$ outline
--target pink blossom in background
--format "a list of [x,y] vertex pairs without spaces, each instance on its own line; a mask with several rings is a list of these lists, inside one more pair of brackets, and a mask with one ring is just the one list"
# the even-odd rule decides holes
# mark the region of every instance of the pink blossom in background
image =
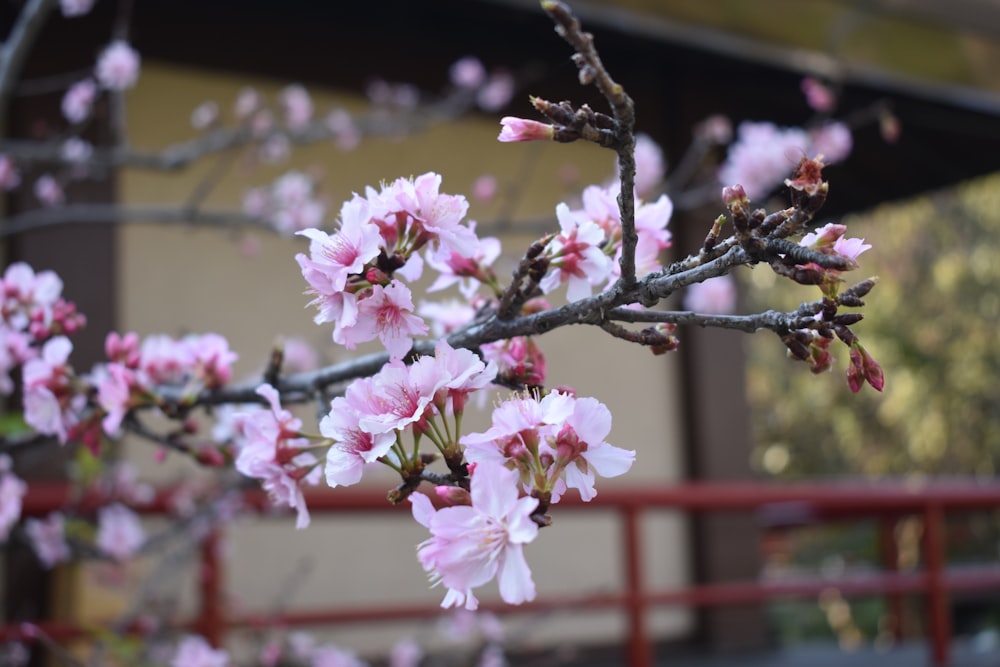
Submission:
[[501,119],[502,128],[497,140],[501,142],[513,142],[543,140],[553,140],[555,128],[550,124],[532,120],[508,116]]
[[32,338],[25,333],[12,329],[5,324],[0,323],[0,395],[8,396],[14,391],[15,386],[10,374],[13,370],[35,356],[38,352],[31,346]]
[[315,180],[303,172],[290,171],[277,178],[270,187],[268,209],[270,221],[279,232],[290,234],[311,227],[316,227],[321,224],[326,213],[326,207],[315,195]]
[[18,330],[28,330],[33,320],[40,318],[44,321],[53,319],[55,306],[60,301],[63,284],[60,278],[52,271],[41,271],[37,273],[25,262],[15,262],[6,268],[2,283],[2,314],[8,325]]
[[807,105],[816,111],[823,112],[828,112],[833,110],[836,102],[836,98],[830,87],[813,77],[805,77],[801,83],[801,89],[806,98]]
[[38,558],[45,567],[50,569],[60,563],[68,561],[71,557],[71,552],[68,544],[65,539],[65,521],[63,515],[58,512],[52,512],[45,520],[27,519],[25,526],[25,531]]
[[452,299],[442,302],[422,301],[417,309],[416,313],[430,323],[431,332],[433,336],[440,337],[448,335],[456,331],[472,321],[476,311],[468,302]]
[[6,542],[10,531],[20,518],[22,510],[22,499],[27,491],[27,484],[12,472],[12,465],[10,457],[5,454],[0,454],[0,543]]
[[213,101],[207,101],[200,104],[192,111],[190,119],[192,127],[199,130],[203,130],[215,124],[219,118],[219,107],[217,103]]
[[505,71],[497,71],[491,75],[485,85],[480,88],[477,95],[477,104],[485,111],[494,112],[498,111],[509,104],[514,94],[516,82],[511,74]]
[[343,109],[334,109],[327,116],[325,120],[326,126],[334,136],[336,145],[340,149],[345,151],[352,150],[357,147],[360,142],[362,137],[360,129],[358,128],[349,112]]
[[234,104],[234,113],[237,119],[242,120],[246,119],[252,114],[259,110],[263,102],[261,95],[257,90],[251,87],[244,87],[240,91]]
[[708,117],[696,126],[694,132],[696,136],[702,140],[715,145],[723,145],[728,144],[732,139],[733,131],[731,119],[721,114],[717,114]]
[[808,153],[810,142],[807,133],[799,128],[780,128],[772,123],[744,121],[738,126],[736,142],[730,145],[726,160],[720,168],[719,179],[724,186],[741,184],[750,200],[759,199],[769,194],[790,174],[800,158]]
[[83,163],[90,159],[93,153],[93,146],[89,142],[76,137],[71,137],[63,143],[61,153],[63,158],[68,161],[76,163]]
[[286,125],[293,131],[301,131],[308,125],[312,118],[314,108],[312,99],[305,87],[297,83],[284,88],[279,95],[279,100],[284,112]]
[[209,643],[202,637],[193,635],[187,635],[178,644],[176,653],[170,663],[171,667],[226,667],[230,664],[228,652],[223,649],[213,649]]
[[242,200],[242,208],[244,213],[249,216],[258,218],[262,218],[268,215],[269,205],[269,198],[267,193],[264,188],[260,187],[248,188],[244,193]]
[[416,108],[419,103],[420,93],[418,87],[411,84],[396,84],[392,89],[392,94],[391,98],[392,104],[401,109],[405,109],[410,110]]
[[98,549],[105,554],[119,561],[125,560],[135,555],[139,551],[145,540],[145,533],[138,515],[120,503],[116,503],[101,508],[98,513],[98,522],[95,543]]
[[498,189],[498,182],[495,176],[488,174],[484,174],[475,180],[472,187],[473,197],[481,203],[487,203],[493,200],[497,193]]
[[62,113],[69,122],[74,124],[82,122],[89,116],[98,92],[97,84],[92,78],[87,78],[72,85],[63,96],[61,103]]
[[315,347],[304,339],[297,337],[288,337],[283,340],[283,371],[289,373],[297,373],[315,370],[320,366],[319,355]]
[[60,0],[60,6],[63,16],[68,18],[81,16],[87,14],[91,9],[95,0]]
[[158,334],[145,337],[142,341],[140,349],[139,369],[144,375],[144,385],[153,386],[161,384],[183,384],[195,362],[190,347],[166,335]]
[[99,368],[90,380],[98,387],[97,402],[106,413],[102,421],[102,427],[107,436],[114,437],[120,436],[120,424],[131,405],[130,403],[132,387],[137,384],[134,372],[121,364],[111,363]]
[[471,506],[452,506],[435,511],[428,497],[420,492],[410,495],[414,519],[431,531],[431,537],[418,545],[418,559],[434,585],[443,584],[448,590],[441,606],[446,608],[461,605],[470,610],[476,609],[479,603],[472,590],[497,577],[501,598],[509,604],[518,604],[535,599],[535,586],[523,552],[523,545],[532,542],[538,534],[538,526],[529,518],[538,505],[538,499],[519,496],[518,472],[490,462],[478,464],[471,478]]
[[42,348],[41,355],[28,361],[23,368],[22,375],[24,391],[24,420],[40,433],[57,436],[64,445],[69,431],[79,420],[79,412],[85,404],[85,397],[70,391],[69,380],[72,370],[68,364],[68,357],[72,350],[72,344],[65,336],[57,336],[47,341]]
[[120,40],[116,40],[106,47],[99,57],[95,70],[95,76],[103,88],[116,91],[122,91],[133,87],[138,79],[140,67],[140,56],[127,42]]
[[812,143],[810,155],[814,157],[822,156],[824,163],[831,164],[843,161],[850,155],[853,147],[853,141],[852,134],[847,125],[841,122],[829,122],[811,132],[811,139]]
[[232,377],[232,366],[238,358],[237,354],[230,350],[228,339],[212,332],[199,335],[190,335],[185,337],[182,342],[190,348],[190,352],[194,365],[194,373],[204,386],[208,388],[216,388],[231,381]]
[[327,644],[314,648],[309,656],[309,667],[367,667],[367,664],[358,658],[354,653],[331,644]]
[[259,147],[258,154],[260,161],[266,164],[278,164],[287,160],[290,156],[292,147],[289,138],[283,134],[275,134],[266,137]]
[[736,309],[737,291],[735,282],[730,275],[723,275],[690,285],[686,289],[684,299],[684,308],[691,311],[708,314],[732,314]]
[[0,188],[6,190],[10,190],[18,186],[21,180],[20,175],[12,159],[7,154],[0,154]]
[[473,56],[466,56],[453,63],[449,70],[450,81],[457,87],[473,89],[477,88],[483,84],[486,80],[487,73],[485,67],[479,59]]
[[420,663],[424,656],[424,652],[418,642],[411,638],[407,637],[397,642],[390,651],[388,663],[389,667],[419,667]]
[[50,174],[44,174],[38,178],[35,182],[33,190],[35,195],[39,202],[46,206],[54,206],[64,203],[65,196],[62,188],[56,179]]

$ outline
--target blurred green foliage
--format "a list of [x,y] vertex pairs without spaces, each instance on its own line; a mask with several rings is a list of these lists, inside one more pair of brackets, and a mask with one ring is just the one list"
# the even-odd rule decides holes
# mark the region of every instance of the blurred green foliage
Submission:
[[[839,342],[831,348],[838,359],[833,372],[840,377],[812,377],[806,366],[785,359],[784,347],[772,336],[752,336],[749,345],[748,387],[757,444],[755,463],[763,473],[786,478],[847,475],[878,477],[920,474],[993,476],[1000,464],[1000,183],[1000,174],[904,203],[886,204],[875,210],[839,221],[848,226],[848,236],[864,237],[874,247],[859,258],[861,268],[845,276],[850,284],[876,274],[880,282],[866,298],[865,320],[852,328],[886,371],[886,387],[882,396],[867,386],[858,394],[851,394],[844,379],[848,351]],[[762,265],[742,275],[749,283],[747,308],[790,308],[819,297],[817,288],[790,288],[786,280],[779,281]]]

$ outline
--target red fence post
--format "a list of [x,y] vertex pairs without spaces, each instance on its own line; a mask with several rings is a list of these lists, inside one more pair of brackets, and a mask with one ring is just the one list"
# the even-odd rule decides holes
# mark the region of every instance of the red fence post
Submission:
[[622,508],[625,531],[626,604],[629,628],[628,661],[630,667],[652,667],[652,652],[646,626],[646,605],[642,556],[641,528],[639,524],[640,514],[639,506],[629,503]]
[[[878,529],[879,549],[883,568],[888,572],[895,574],[899,568],[899,561],[898,538],[895,532],[899,522],[899,516],[893,515],[881,517],[878,522]],[[902,619],[903,605],[902,595],[897,592],[889,592],[884,595],[889,627],[887,628],[894,641],[899,641],[903,635]]]
[[221,545],[221,533],[219,528],[213,528],[200,545],[200,564],[199,573],[200,595],[200,608],[196,623],[198,630],[213,647],[217,648],[222,645],[225,631],[225,620],[223,616],[223,600],[225,575],[219,553]]
[[925,505],[924,516],[924,547],[926,563],[927,590],[926,607],[927,619],[931,635],[933,664],[938,667],[948,665],[950,633],[950,614],[948,590],[944,570],[945,546],[944,541],[944,513],[942,505],[938,502],[932,502]]

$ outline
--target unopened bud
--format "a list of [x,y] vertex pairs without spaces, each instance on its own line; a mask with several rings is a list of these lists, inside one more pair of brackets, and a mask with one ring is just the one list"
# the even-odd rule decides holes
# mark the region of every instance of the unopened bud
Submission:
[[738,204],[746,206],[750,203],[743,185],[736,184],[731,186],[727,186],[722,189],[722,199],[726,206],[730,208]]
[[539,140],[553,140],[555,129],[552,125],[531,120],[508,116],[501,119],[502,128],[497,140],[503,142],[513,142]]

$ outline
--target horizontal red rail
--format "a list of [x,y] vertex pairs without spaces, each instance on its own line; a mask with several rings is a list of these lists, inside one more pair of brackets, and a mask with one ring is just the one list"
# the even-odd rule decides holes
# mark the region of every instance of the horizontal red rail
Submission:
[[[551,597],[518,607],[484,604],[483,608],[509,614],[564,609],[584,610],[623,609],[629,612],[631,666],[643,667],[651,663],[651,652],[644,628],[646,611],[653,606],[706,606],[758,604],[772,599],[814,597],[831,587],[848,596],[916,593],[927,596],[934,664],[945,665],[950,634],[947,616],[947,592],[961,590],[1000,589],[1000,566],[945,570],[941,522],[945,512],[1000,508],[1000,485],[955,480],[922,484],[845,482],[817,484],[729,483],[686,483],[669,486],[604,488],[592,503],[584,503],[576,496],[566,496],[555,510],[601,509],[619,512],[627,528],[623,544],[626,567],[626,591],[596,595]],[[637,516],[648,508],[689,512],[728,511],[759,511],[764,524],[804,524],[829,518],[895,516],[911,513],[922,515],[926,523],[925,570],[909,572],[878,572],[827,579],[819,578],[717,583],[670,590],[647,591],[643,584]],[[202,582],[205,593],[201,616],[189,625],[218,641],[225,629],[275,626],[308,626],[422,618],[440,611],[425,605],[389,605],[292,612],[278,615],[256,614],[228,616],[221,612],[221,563],[214,562],[202,570],[213,573]],[[409,510],[389,505],[382,490],[352,489],[308,491],[306,499],[312,513],[392,512]],[[105,500],[98,494],[75,497],[64,484],[33,484],[22,502],[25,516],[39,516],[59,508],[95,509]],[[43,622],[36,625],[55,640],[66,640],[86,633],[70,624]],[[170,512],[172,489],[161,489],[140,512],[159,514]],[[245,491],[244,503],[263,512],[272,509],[267,498],[261,491]],[[0,640],[31,638],[20,626],[0,627]],[[212,549],[203,549],[203,559],[211,560]]]

